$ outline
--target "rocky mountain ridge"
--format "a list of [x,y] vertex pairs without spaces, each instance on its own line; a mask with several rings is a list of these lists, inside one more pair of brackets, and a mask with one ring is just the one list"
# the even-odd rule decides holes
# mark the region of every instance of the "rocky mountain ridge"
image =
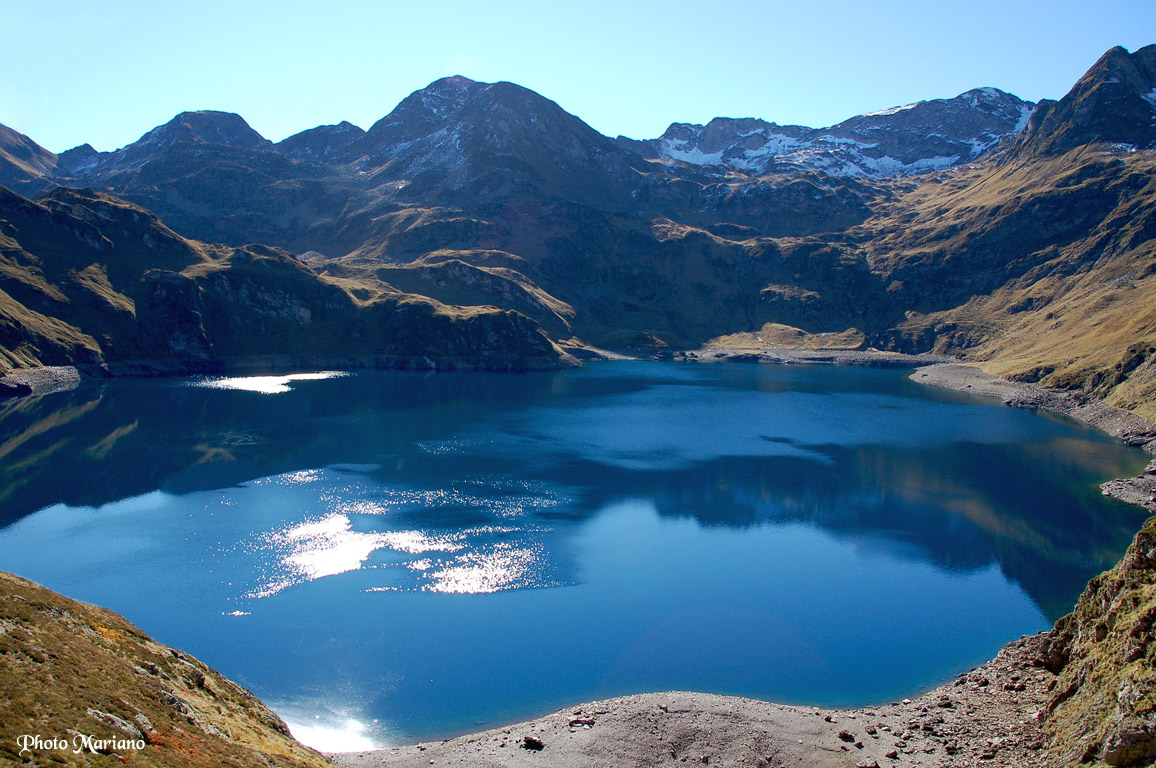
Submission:
[[[337,258],[382,232],[378,221],[401,206],[470,205],[515,197],[559,199],[605,210],[662,216],[699,225],[730,222],[770,235],[799,235],[840,229],[863,220],[879,190],[853,181],[973,161],[1010,130],[1025,102],[993,90],[862,116],[823,131],[720,118],[705,128],[675,124],[664,138],[648,141],[610,140],[546,98],[511,83],[479,83],[457,76],[444,78],[410,95],[366,132],[348,123],[310,129],[272,145],[249,127],[240,116],[221,112],[185,112],[118,151],[99,153],[86,144],[55,156],[14,131],[0,136],[0,181],[21,194],[36,195],[54,186],[95,187],[152,209],[185,236],[240,245],[255,241]],[[790,133],[792,151],[776,156],[769,151]],[[705,148],[722,159],[699,162]]]
[[1156,148],[1156,46],[1150,45],[1131,54],[1120,46],[1106,52],[1059,102],[1043,100],[1016,144],[1020,154],[1040,153],[1060,154],[1091,143],[1111,143],[1124,152]]
[[[630,153],[703,165],[727,166],[742,173],[760,175],[777,168],[817,170],[835,176],[879,176],[936,170],[976,159],[1005,136],[1019,133],[1035,106],[995,88],[975,89],[951,99],[937,99],[860,115],[828,128],[782,126],[755,118],[717,118],[705,126],[676,122],[658,139],[637,140],[620,137],[614,143],[539,95],[510,83],[479,83],[458,75],[437,80],[404,100],[366,132],[348,122],[306,130],[273,144],[251,129],[238,114],[211,111],[185,112],[119,150],[98,153],[86,144],[61,153],[62,161],[9,128],[0,140],[4,146],[26,145],[25,154],[36,153],[41,158],[35,165],[40,177],[49,183],[100,182],[112,172],[145,164],[178,142],[269,149],[299,160],[337,166],[357,162],[361,172],[376,171],[403,156],[408,163],[423,157],[443,165],[452,164],[460,133],[488,125],[490,134],[478,138],[492,152],[517,145],[520,138],[509,131],[525,122],[548,133],[582,133],[564,155],[579,161],[593,154],[616,154],[614,144]],[[573,123],[560,131],[558,123]]]
[[924,101],[857,116],[828,128],[815,129],[792,125],[783,126],[756,119],[715,118],[706,125],[675,123],[660,138],[643,142],[623,141],[652,157],[698,165],[714,166],[756,176],[776,171],[813,170],[832,176],[876,178],[941,170],[974,161],[1008,137],[1017,135],[1026,125],[1036,105],[994,88],[979,88],[950,99]]
[[[747,172],[734,163],[702,164],[646,156],[645,145],[608,139],[549,100],[516,85],[446,77],[415,93],[366,132],[348,124],[312,129],[274,146],[236,116],[219,113],[184,113],[125,149],[103,155],[82,148],[54,157],[11,133],[6,157],[24,157],[16,186],[42,184],[62,167],[150,212],[191,242],[219,243],[246,254],[260,241],[296,273],[342,291],[351,306],[385,296],[416,296],[470,315],[495,307],[524,317],[564,347],[635,348],[655,354],[743,334],[754,346],[789,337],[855,339],[858,345],[912,352],[936,351],[988,359],[1004,373],[1071,387],[1088,387],[1123,407],[1150,408],[1156,389],[1149,346],[1156,345],[1146,302],[1153,265],[1151,153],[1139,128],[1151,122],[1154,46],[1130,54],[1117,48],[1103,56],[1062,100],[1039,107],[1023,125],[1031,105],[991,88],[855,118],[821,133],[862,156],[867,145],[908,168],[930,157],[968,157],[992,145],[974,162],[934,173],[878,179],[843,176],[784,162]],[[718,119],[705,127],[676,126],[667,135],[727,157],[737,139],[750,140],[742,152],[763,152],[772,123]],[[69,309],[30,300],[45,318]],[[16,275],[34,262],[19,256],[7,274]],[[28,364],[53,358],[32,353],[10,357]],[[802,142],[807,128],[773,129]],[[106,350],[94,337],[74,347]],[[15,249],[37,255],[15,234]]]

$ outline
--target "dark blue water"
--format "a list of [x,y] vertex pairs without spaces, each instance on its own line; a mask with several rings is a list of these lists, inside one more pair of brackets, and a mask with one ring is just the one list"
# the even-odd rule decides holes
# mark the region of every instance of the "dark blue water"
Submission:
[[368,373],[291,381],[116,381],[5,405],[0,416],[0,566],[74,597],[115,609],[161,641],[183,648],[251,689],[281,712],[308,743],[349,747],[441,737],[608,695],[688,688],[816,705],[861,705],[910,696],[986,659],[1008,640],[1043,629],[1070,608],[1089,577],[1114,564],[1143,520],[1142,511],[1102,498],[1097,483],[1141,470],[1145,456],[1073,423],[911,383],[899,372],[843,368],[612,363],[552,375]]

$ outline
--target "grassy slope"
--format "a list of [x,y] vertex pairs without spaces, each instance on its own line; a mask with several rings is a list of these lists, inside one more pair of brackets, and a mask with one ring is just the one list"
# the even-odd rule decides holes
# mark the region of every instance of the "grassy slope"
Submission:
[[1121,153],[1102,144],[1019,163],[995,164],[924,182],[859,233],[872,266],[886,284],[896,310],[907,310],[884,335],[897,347],[936,349],[980,361],[989,372],[1052,386],[1087,390],[1115,406],[1156,418],[1156,151]]
[[23,734],[71,740],[70,730],[104,739],[145,739],[144,750],[119,750],[126,765],[151,766],[322,767],[329,763],[291,738],[283,722],[251,694],[191,657],[154,642],[114,612],[68,599],[23,579],[0,572],[0,763],[21,764],[30,757],[43,764],[84,766],[122,764],[118,757],[42,749],[21,756],[15,738]]

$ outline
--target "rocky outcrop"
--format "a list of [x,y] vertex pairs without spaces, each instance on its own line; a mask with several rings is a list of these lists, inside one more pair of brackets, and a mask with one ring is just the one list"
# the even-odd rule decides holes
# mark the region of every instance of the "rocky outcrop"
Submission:
[[1118,566],[1092,580],[1071,614],[1058,622],[1040,659],[1041,664],[1059,672],[1058,682],[1046,708],[1045,727],[1051,744],[1050,750],[1061,765],[1120,766],[1151,765],[1156,759],[1156,518],[1149,518]]

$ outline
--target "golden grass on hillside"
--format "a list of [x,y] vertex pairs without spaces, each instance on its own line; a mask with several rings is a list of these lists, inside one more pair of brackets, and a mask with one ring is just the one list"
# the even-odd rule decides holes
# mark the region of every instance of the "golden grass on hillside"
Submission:
[[809,350],[826,349],[853,350],[862,349],[866,341],[866,337],[859,329],[851,328],[839,332],[809,333],[801,329],[777,323],[766,323],[760,330],[724,335],[710,340],[703,346],[730,349],[769,349]]
[[[25,307],[0,289],[0,328],[10,325],[39,337],[43,343],[69,352],[77,362],[93,360],[99,353],[99,345],[92,337],[64,321],[38,313]],[[0,347],[0,373],[14,369],[40,365],[40,350],[21,344],[11,348]]]
[[1068,766],[1150,765],[1156,750],[1156,736],[1150,726],[1156,715],[1156,645],[1153,641],[1153,624],[1156,619],[1156,563],[1153,559],[1153,546],[1156,541],[1156,518],[1150,518],[1139,533],[1126,554],[1115,567],[1092,580],[1070,615],[1059,620],[1051,636],[1057,651],[1067,658],[1044,716],[1056,764]]
[[1065,155],[1011,165],[997,165],[950,175],[944,181],[924,184],[899,201],[889,216],[863,226],[875,232],[866,244],[874,268],[885,274],[910,275],[922,267],[929,287],[936,281],[991,280],[1000,283],[993,290],[970,296],[957,305],[909,313],[896,329],[909,336],[933,335],[935,349],[980,361],[989,373],[1072,389],[1085,389],[1113,405],[1156,419],[1156,151],[1121,153],[1117,149],[1083,147]]

